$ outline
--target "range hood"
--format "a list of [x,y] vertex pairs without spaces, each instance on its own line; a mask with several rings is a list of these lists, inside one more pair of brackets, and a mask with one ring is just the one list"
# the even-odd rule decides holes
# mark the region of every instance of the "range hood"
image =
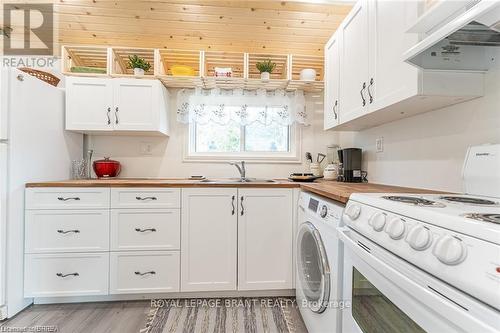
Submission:
[[437,28],[427,33],[424,39],[406,52],[403,57],[405,61],[422,69],[441,70],[486,71],[492,66],[500,55],[500,1],[492,0],[471,1],[463,5],[458,15],[449,18]]

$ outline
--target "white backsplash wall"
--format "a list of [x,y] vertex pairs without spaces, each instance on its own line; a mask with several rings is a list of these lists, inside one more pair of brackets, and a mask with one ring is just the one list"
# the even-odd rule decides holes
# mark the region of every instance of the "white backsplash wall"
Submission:
[[[340,142],[343,147],[352,146],[363,148],[363,158],[364,169],[368,171],[368,178],[370,182],[451,191],[462,191],[462,185],[461,173],[463,162],[468,146],[486,143],[500,143],[500,69],[498,65],[495,70],[490,70],[485,78],[485,96],[477,99],[390,123],[377,127],[354,133],[340,133]],[[375,144],[378,137],[383,137],[384,151],[377,153]]]
[[[120,177],[188,177],[192,175],[203,175],[207,177],[234,177],[238,176],[236,168],[225,163],[213,163],[183,162],[184,137],[187,126],[176,121],[176,115],[175,100],[178,90],[171,89],[170,116],[171,128],[169,137],[109,136],[102,136],[94,135],[86,137],[86,148],[93,149],[95,159],[108,156],[121,162],[122,170]],[[311,126],[302,127],[302,155],[309,150],[314,156],[319,152],[326,153],[326,146],[334,142],[335,135],[330,132],[323,132],[323,94],[306,94],[306,101],[309,114],[312,119]],[[304,172],[305,164],[282,164],[248,163],[247,168],[247,176],[263,178],[286,178],[291,172]],[[151,155],[141,155],[141,147],[144,143],[149,143],[153,146]]]

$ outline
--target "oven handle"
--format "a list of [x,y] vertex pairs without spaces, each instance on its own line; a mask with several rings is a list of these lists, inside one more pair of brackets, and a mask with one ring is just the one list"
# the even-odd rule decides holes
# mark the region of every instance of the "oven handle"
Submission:
[[[339,238],[342,240],[343,244],[351,250],[364,261],[387,279],[400,286],[404,290],[411,294],[415,288],[419,288],[420,301],[435,311],[439,312],[439,308],[443,306],[443,301],[450,309],[457,310],[463,314],[469,311],[466,305],[461,304],[452,297],[448,297],[445,290],[436,283],[432,283],[432,279],[425,279],[424,284],[411,279],[401,272],[402,270],[392,266],[379,258],[372,253],[373,250],[379,251],[374,247],[372,250],[370,242],[366,244],[360,241],[356,242],[348,234],[355,232],[348,227],[339,227],[337,230]],[[424,289],[428,292],[421,293]]]

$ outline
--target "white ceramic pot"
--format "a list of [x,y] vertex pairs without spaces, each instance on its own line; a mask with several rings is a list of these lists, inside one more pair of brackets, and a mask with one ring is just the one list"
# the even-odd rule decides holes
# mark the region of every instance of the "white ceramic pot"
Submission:
[[133,69],[134,71],[134,75],[137,76],[141,76],[145,74],[144,69],[139,68],[135,68]]
[[305,81],[315,81],[316,77],[316,71],[313,69],[306,69],[308,68],[301,70],[300,75],[300,80]]
[[261,75],[261,80],[265,80],[266,81],[270,79],[270,73],[268,72],[263,72],[259,75]]
[[337,178],[337,169],[335,165],[333,164],[328,164],[325,168],[323,174],[325,180],[336,180]]

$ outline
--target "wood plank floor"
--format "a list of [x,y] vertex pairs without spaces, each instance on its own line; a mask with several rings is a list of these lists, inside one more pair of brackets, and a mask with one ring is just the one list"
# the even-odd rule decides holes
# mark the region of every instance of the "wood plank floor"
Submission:
[[150,301],[128,301],[126,302],[75,303],[70,304],[33,305],[9,320],[0,323],[0,327],[4,326],[11,327],[56,326],[58,333],[78,333],[82,332],[89,333],[138,333],[140,329],[144,327],[145,323],[146,315],[150,310]]

